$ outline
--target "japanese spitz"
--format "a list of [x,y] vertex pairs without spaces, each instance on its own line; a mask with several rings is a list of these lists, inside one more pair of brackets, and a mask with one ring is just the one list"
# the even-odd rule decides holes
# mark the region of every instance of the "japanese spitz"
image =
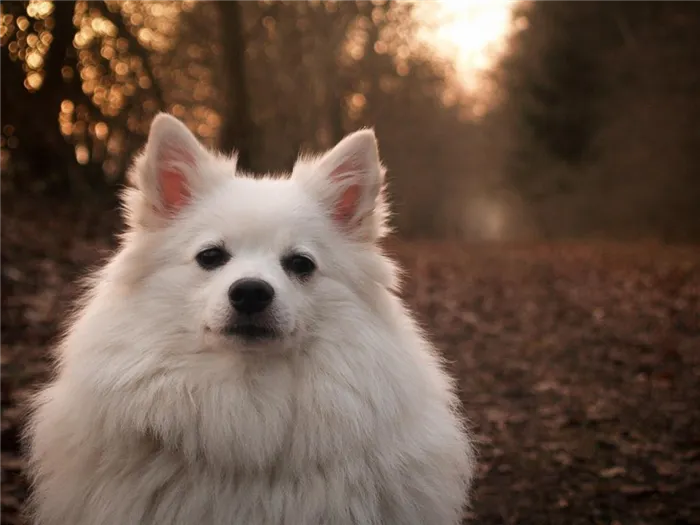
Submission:
[[386,209],[382,194],[384,173],[372,130],[355,131],[319,158],[300,157],[289,177],[252,177],[236,172],[236,159],[209,153],[180,121],[164,114],[155,117],[144,152],[136,159],[123,200],[127,229],[117,254],[96,274],[59,350],[55,379],[37,395],[28,428],[29,470],[33,482],[32,519],[40,525],[175,525],[456,524],[461,520],[473,469],[473,452],[453,386],[439,359],[396,294],[398,270],[377,245],[385,230]]

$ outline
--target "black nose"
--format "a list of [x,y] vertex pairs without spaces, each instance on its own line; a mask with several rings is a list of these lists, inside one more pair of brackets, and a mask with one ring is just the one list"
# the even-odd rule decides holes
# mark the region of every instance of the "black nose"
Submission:
[[274,289],[265,281],[258,279],[247,278],[234,282],[229,289],[228,294],[231,305],[239,312],[245,314],[253,314],[262,312],[267,308],[274,298]]

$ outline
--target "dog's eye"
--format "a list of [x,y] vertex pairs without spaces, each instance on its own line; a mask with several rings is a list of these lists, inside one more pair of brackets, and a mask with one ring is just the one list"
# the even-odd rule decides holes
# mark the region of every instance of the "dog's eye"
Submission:
[[230,259],[230,255],[223,249],[219,247],[211,247],[199,252],[196,256],[196,260],[200,267],[206,270],[212,270],[224,265]]
[[302,278],[310,276],[316,268],[316,266],[313,260],[307,256],[299,254],[293,254],[283,258],[282,264],[285,270]]

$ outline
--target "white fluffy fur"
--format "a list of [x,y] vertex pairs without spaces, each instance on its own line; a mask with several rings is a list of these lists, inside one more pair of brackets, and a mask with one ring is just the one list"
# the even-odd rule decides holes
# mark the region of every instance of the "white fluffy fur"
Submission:
[[[125,195],[128,228],[120,250],[96,276],[61,346],[55,380],[37,395],[28,430],[33,496],[31,508],[34,523],[42,525],[107,525],[420,524],[443,525],[460,523],[473,470],[473,454],[451,383],[434,351],[396,295],[396,268],[375,243],[383,233],[384,205],[381,199],[383,176],[372,131],[357,131],[320,159],[300,159],[289,178],[249,178],[235,175],[235,161],[206,152],[179,121],[161,114],[154,122],[145,152],[134,164],[133,187]],[[284,335],[280,340],[252,346],[217,333],[228,314],[227,286],[244,275],[264,278],[276,289],[276,316]],[[174,159],[172,152],[187,154],[169,167],[182,173],[190,199],[172,217],[164,212],[160,161]],[[306,283],[293,280],[281,269],[280,258],[291,248],[313,255],[319,269]],[[210,242],[223,242],[233,255],[225,267],[207,273],[193,261],[198,249]],[[333,209],[352,183],[359,187],[352,217],[343,225],[333,219]]]

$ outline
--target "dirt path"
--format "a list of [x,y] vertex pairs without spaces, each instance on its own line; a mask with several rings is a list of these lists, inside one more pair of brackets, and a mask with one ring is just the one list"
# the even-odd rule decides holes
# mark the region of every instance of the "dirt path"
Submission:
[[[446,356],[459,381],[464,404],[480,443],[480,465],[471,514],[479,524],[677,524],[700,524],[700,247],[665,247],[657,245],[573,244],[485,247],[416,243],[391,247],[409,270],[405,296]],[[75,293],[74,280],[110,249],[114,213],[99,213],[87,218],[83,211],[62,212],[52,208],[52,217],[37,218],[42,207],[4,209],[2,226],[2,524],[20,523],[16,512],[26,495],[16,433],[23,416],[17,405],[26,395],[29,387],[46,376],[46,348],[55,337],[64,309]]]

